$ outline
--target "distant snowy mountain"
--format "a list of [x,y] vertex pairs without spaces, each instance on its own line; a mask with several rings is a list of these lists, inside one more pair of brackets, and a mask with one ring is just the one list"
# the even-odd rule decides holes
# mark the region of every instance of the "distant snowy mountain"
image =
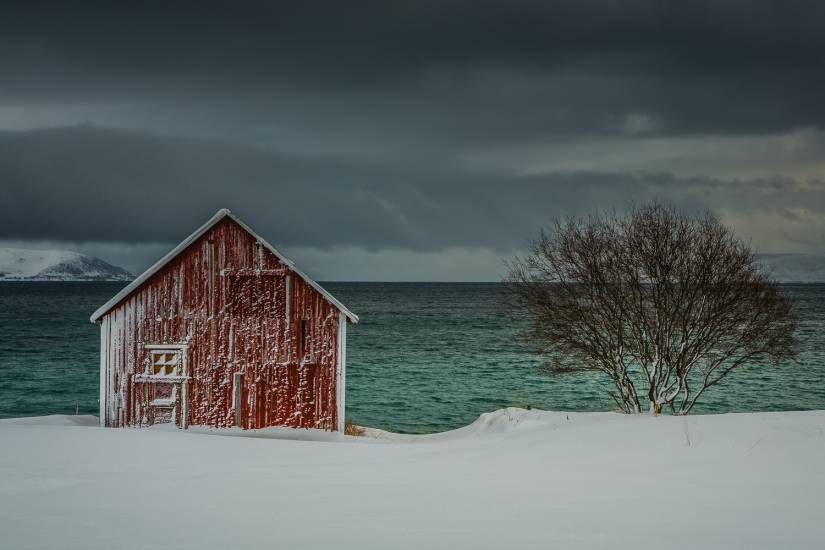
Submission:
[[20,280],[33,281],[127,281],[133,279],[132,274],[122,268],[109,264],[98,258],[74,252],[58,250],[35,250],[11,248],[0,248],[0,281]]
[[760,260],[765,268],[772,273],[777,280],[784,283],[825,283],[825,256],[798,254],[766,254],[760,256]]

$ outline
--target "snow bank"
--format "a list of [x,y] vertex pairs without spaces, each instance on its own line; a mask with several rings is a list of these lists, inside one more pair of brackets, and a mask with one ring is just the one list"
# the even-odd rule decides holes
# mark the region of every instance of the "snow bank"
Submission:
[[[373,428],[364,428],[364,437],[374,439],[397,442],[443,441],[505,433],[529,427],[549,426],[569,418],[570,413],[564,414],[556,414],[536,409],[528,410],[514,407],[510,407],[492,412],[481,414],[479,418],[468,426],[445,432],[432,434],[414,435],[400,434]],[[586,413],[591,416],[600,413]]]
[[4,419],[0,420],[0,428],[11,426],[99,426],[99,417],[91,415],[49,415],[42,416]]
[[822,548],[825,532],[825,411],[676,417],[627,416],[610,413],[560,413],[510,408],[486,414],[466,428],[427,436],[405,436],[371,429],[362,439],[324,432],[272,429],[243,432],[238,430],[108,429],[88,426],[94,417],[54,417],[0,421],[0,546],[17,549],[52,548],[376,548],[646,548]]

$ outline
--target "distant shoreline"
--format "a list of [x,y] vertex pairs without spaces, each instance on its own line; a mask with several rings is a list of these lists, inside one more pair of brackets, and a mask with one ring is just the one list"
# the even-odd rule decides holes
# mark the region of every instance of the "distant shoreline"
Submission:
[[85,278],[71,279],[59,279],[37,278],[0,278],[0,283],[9,282],[19,283],[20,282],[50,283],[71,282],[97,283],[104,282],[129,282],[134,279],[89,279]]

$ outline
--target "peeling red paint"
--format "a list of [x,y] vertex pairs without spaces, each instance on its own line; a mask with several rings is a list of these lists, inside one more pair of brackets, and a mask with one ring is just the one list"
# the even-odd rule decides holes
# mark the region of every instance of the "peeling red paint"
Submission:
[[[336,404],[340,311],[231,218],[224,218],[102,316],[102,363],[107,426],[140,426],[160,421],[161,408],[150,406],[151,400],[168,397],[156,382],[144,380],[151,360],[146,345],[186,344],[189,381],[178,384],[174,409],[178,423],[222,427],[234,426],[238,417],[242,428],[285,426],[337,430],[340,422]],[[233,404],[233,374],[241,373],[239,416]],[[184,408],[182,383],[187,385],[188,400]],[[305,337],[303,349],[299,349],[303,320]],[[186,408],[186,423],[180,418]]]

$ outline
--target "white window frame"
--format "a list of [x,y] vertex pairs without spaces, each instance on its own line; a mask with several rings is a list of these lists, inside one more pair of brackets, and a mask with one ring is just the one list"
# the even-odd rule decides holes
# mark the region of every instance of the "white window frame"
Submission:
[[142,374],[135,375],[142,380],[154,380],[161,381],[165,380],[179,382],[190,378],[188,370],[188,346],[185,344],[146,344],[143,348],[150,353],[150,358],[152,352],[164,351],[169,352],[179,352],[181,358],[177,375],[155,375],[152,371],[153,364],[150,360],[146,368]]
[[[142,374],[135,375],[134,380],[143,382],[166,383],[180,384],[181,412],[181,428],[188,429],[188,381],[190,380],[188,362],[188,344],[145,344],[143,349],[148,350],[150,359],[147,364],[146,371]],[[151,359],[153,352],[165,352],[178,352],[180,355],[180,361],[178,365],[178,373],[175,375],[157,375],[153,373],[153,363]]]

